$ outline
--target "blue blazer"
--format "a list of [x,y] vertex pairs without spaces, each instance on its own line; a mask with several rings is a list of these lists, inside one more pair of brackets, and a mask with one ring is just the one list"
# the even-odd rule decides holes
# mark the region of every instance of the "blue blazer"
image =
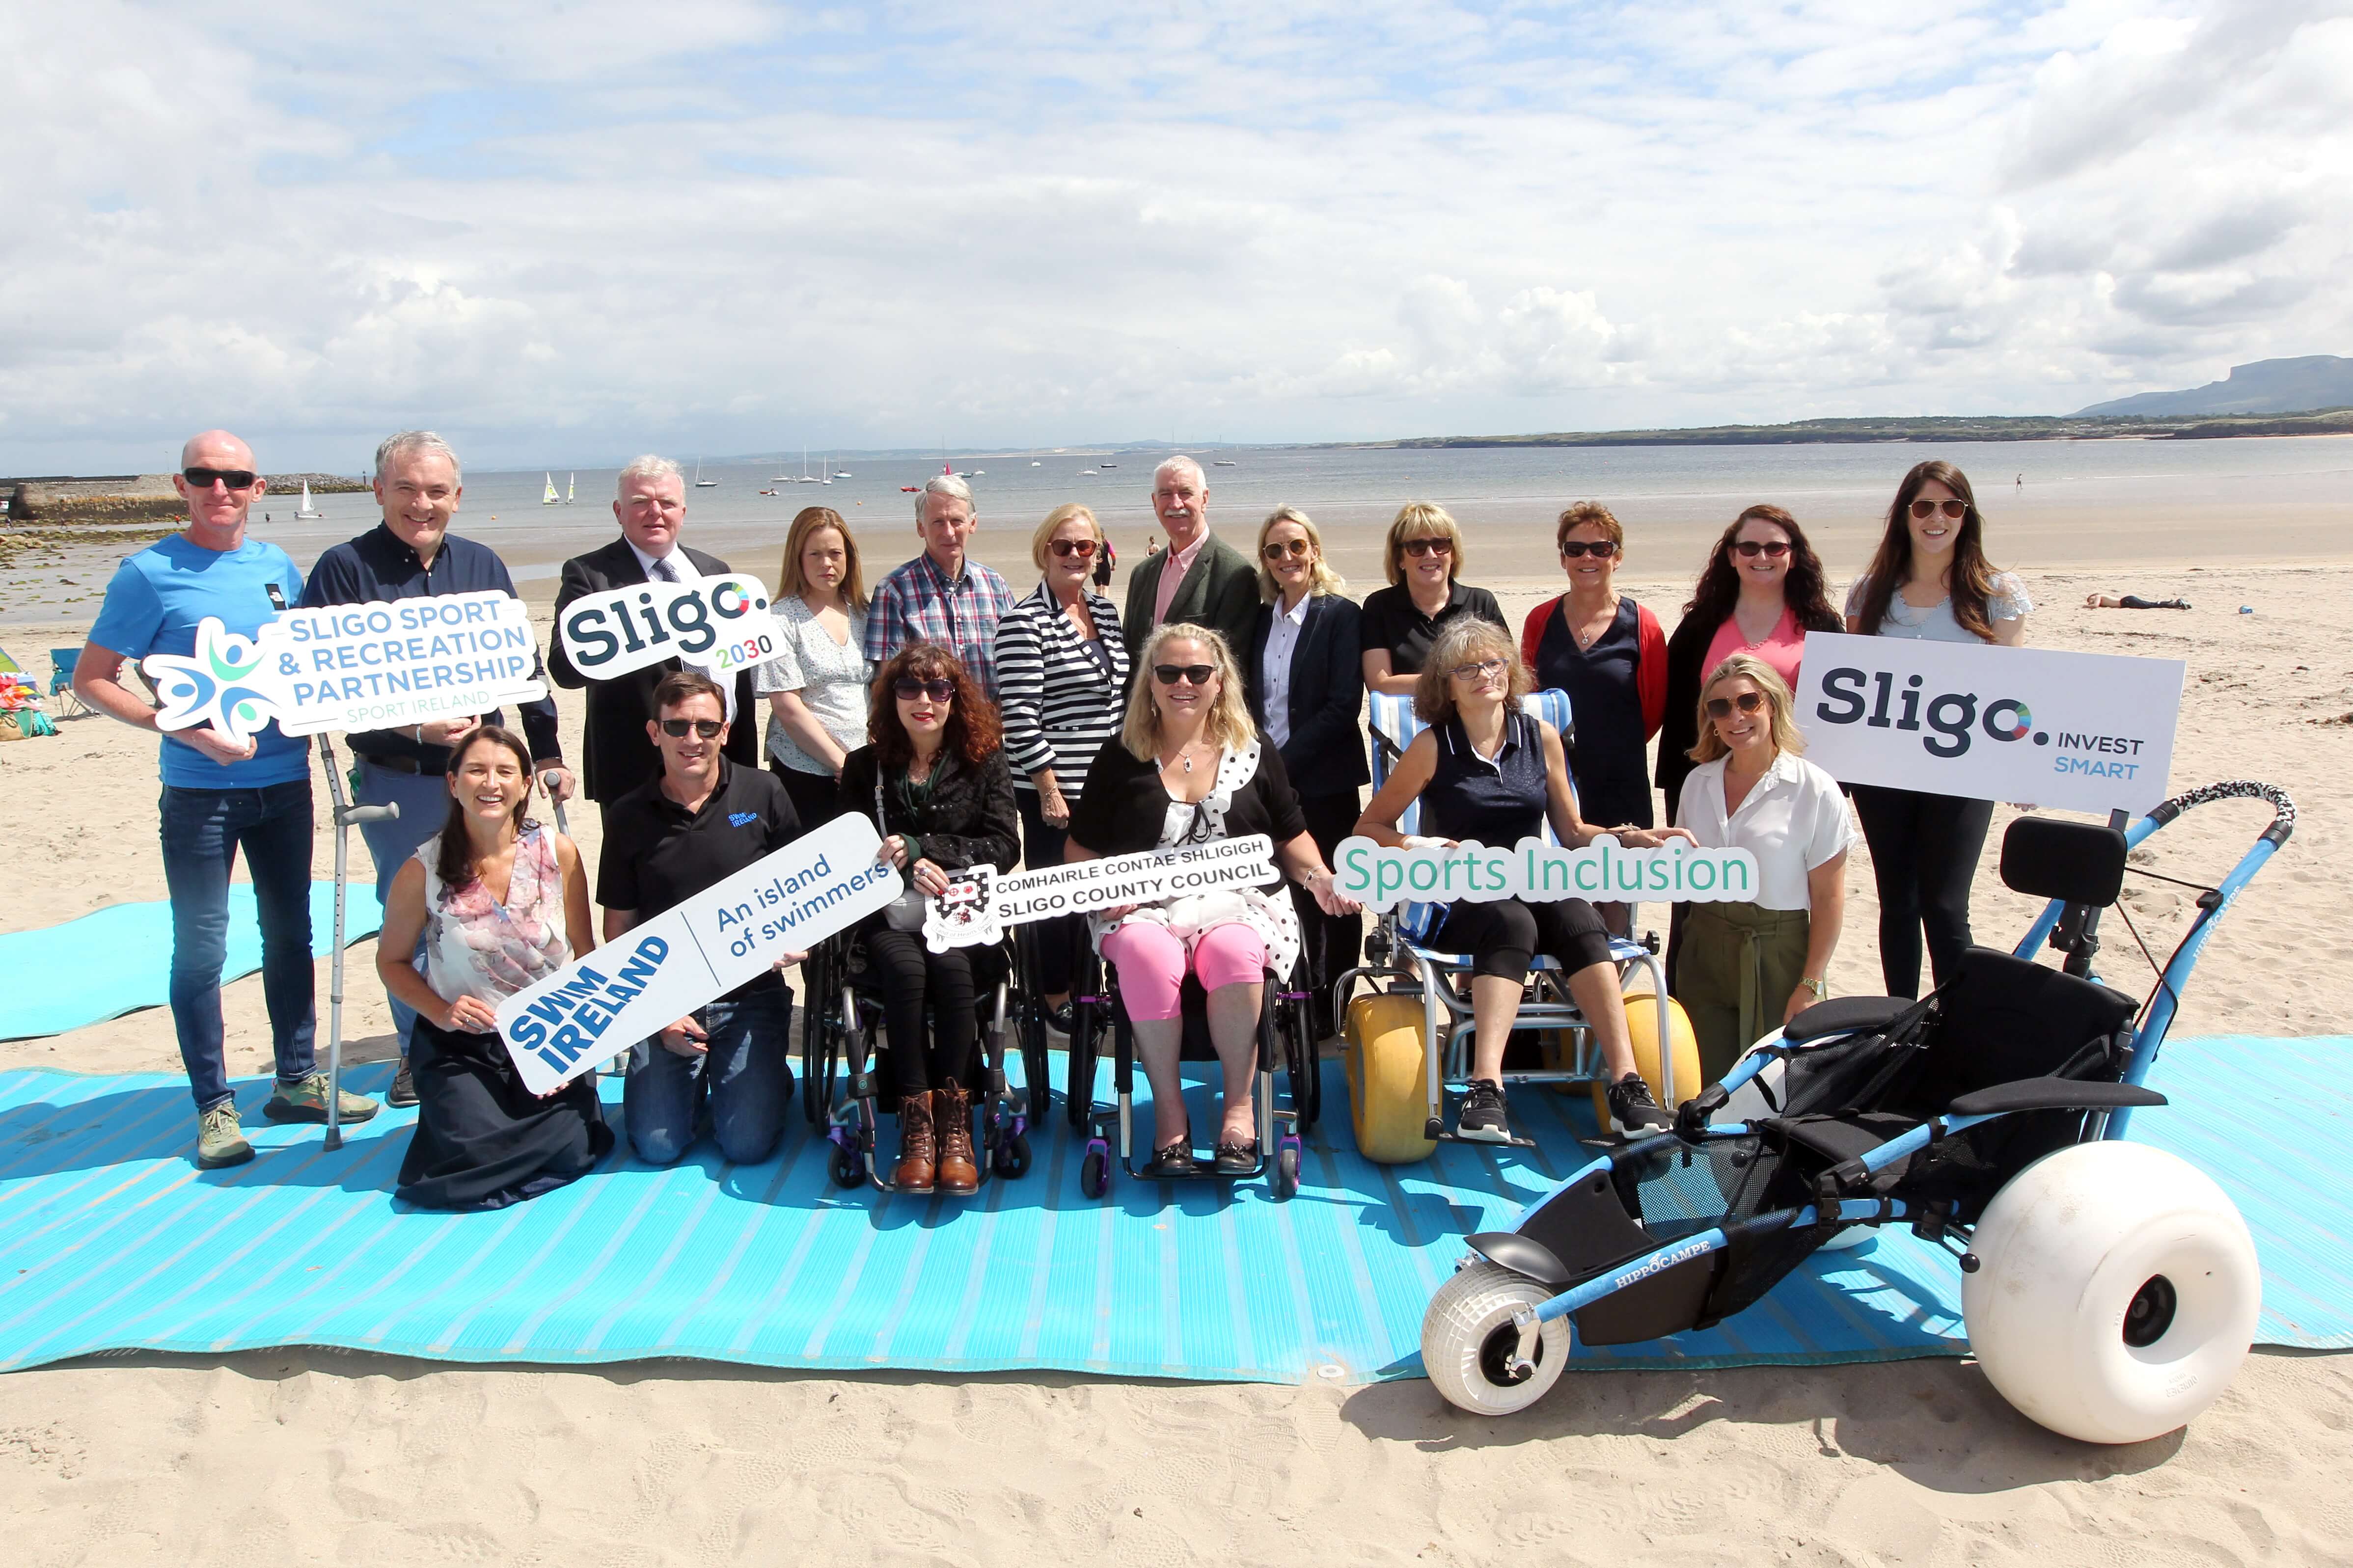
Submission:
[[[1279,749],[1295,794],[1309,798],[1349,793],[1370,781],[1366,742],[1360,721],[1364,694],[1360,638],[1360,605],[1339,595],[1312,595],[1291,662],[1287,707],[1289,742]],[[1263,730],[1265,722],[1263,661],[1276,611],[1271,604],[1259,605],[1243,655],[1247,694],[1251,715]]]

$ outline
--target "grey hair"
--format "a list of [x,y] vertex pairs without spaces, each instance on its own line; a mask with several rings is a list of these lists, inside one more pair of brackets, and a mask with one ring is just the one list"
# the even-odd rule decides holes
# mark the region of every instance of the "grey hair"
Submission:
[[626,495],[632,479],[649,479],[669,478],[683,479],[683,471],[677,462],[659,456],[649,454],[638,457],[621,469],[617,479],[617,495]]
[[930,496],[938,495],[962,500],[976,518],[979,515],[971,489],[963,479],[951,475],[943,474],[928,479],[915,500],[915,513],[919,525],[924,521],[924,502]]
[[1197,460],[1187,455],[1177,454],[1165,459],[1155,468],[1154,476],[1155,482],[1162,473],[1174,469],[1189,470],[1197,489],[1205,492],[1208,488],[1207,475]]
[[436,432],[419,429],[400,431],[385,438],[377,447],[375,457],[374,478],[382,480],[388,462],[402,456],[412,454],[436,455],[448,459],[457,483],[463,485],[462,465],[452,448]]

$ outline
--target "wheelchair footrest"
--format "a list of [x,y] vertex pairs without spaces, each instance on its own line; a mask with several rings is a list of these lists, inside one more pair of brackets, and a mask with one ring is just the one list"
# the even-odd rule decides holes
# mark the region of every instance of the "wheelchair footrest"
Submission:
[[1503,1140],[1467,1137],[1447,1129],[1441,1119],[1431,1118],[1425,1123],[1424,1136],[1435,1142],[1455,1142],[1475,1147],[1509,1147],[1533,1149],[1537,1146],[1535,1140],[1530,1137],[1515,1134]]

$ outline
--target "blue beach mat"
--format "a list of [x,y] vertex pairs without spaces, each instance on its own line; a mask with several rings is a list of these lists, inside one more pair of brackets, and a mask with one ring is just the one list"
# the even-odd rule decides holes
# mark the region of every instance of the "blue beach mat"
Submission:
[[[0,1041],[55,1035],[143,1008],[167,1005],[173,934],[168,901],[115,904],[69,922],[41,929],[0,934],[0,973],[18,978],[0,1016]],[[241,882],[230,884],[225,984],[260,968],[261,944],[252,887]],[[372,884],[354,882],[346,887],[346,942],[374,934],[381,924],[381,911]],[[312,947],[316,956],[328,956],[332,947],[333,883],[322,879],[311,884]]]
[[[1580,1158],[1567,1115],[1589,1131],[1584,1100],[1533,1090],[1514,1096],[1515,1119],[1540,1140],[1533,1152],[1445,1145],[1421,1166],[1376,1167],[1353,1152],[1344,1113],[1317,1131],[1296,1198],[1277,1205],[1260,1184],[1169,1189],[1116,1175],[1107,1200],[1085,1200],[1076,1184],[1082,1146],[1056,1110],[1039,1133],[1032,1173],[964,1202],[834,1189],[824,1144],[796,1121],[779,1154],[756,1166],[723,1165],[702,1146],[681,1165],[658,1170],[618,1150],[573,1186],[503,1212],[459,1215],[409,1209],[388,1195],[414,1114],[384,1110],[331,1156],[316,1127],[273,1127],[258,1118],[265,1081],[239,1086],[257,1161],[207,1173],[192,1166],[193,1108],[179,1079],[0,1073],[0,1369],[134,1348],[205,1354],[277,1345],[329,1345],[452,1362],[581,1364],[674,1356],[797,1369],[1047,1370],[1208,1380],[1362,1382],[1417,1374],[1419,1318],[1470,1231],[1501,1224]],[[2303,1347],[2353,1346],[2353,1205],[2345,1185],[2353,1039],[2179,1041],[2159,1068],[2176,1108],[2141,1112],[2136,1130],[2197,1160],[2225,1183],[2253,1225],[2266,1270],[2263,1341]],[[1962,1353],[1957,1270],[1949,1258],[1901,1232],[1857,1250],[1819,1255],[1757,1307],[1703,1334],[1575,1353],[1591,1368],[1847,1363]],[[2229,1132],[2219,1108],[2273,1094],[2269,1084],[2298,1086],[2254,1110],[2259,1134]],[[1337,1064],[1327,1064],[1327,1106],[1347,1104]],[[353,1073],[353,1088],[380,1092],[386,1067]],[[606,1080],[607,1116],[619,1119],[617,1083]]]

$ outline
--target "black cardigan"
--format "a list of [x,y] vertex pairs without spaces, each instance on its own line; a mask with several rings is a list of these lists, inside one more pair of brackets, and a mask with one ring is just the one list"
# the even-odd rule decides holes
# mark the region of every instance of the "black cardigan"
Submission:
[[[928,859],[947,871],[959,871],[987,861],[1001,872],[1011,872],[1019,858],[1018,817],[1008,765],[1001,749],[976,766],[947,749],[934,762],[930,795],[920,812],[912,814],[894,782],[882,789],[885,816],[875,825],[881,835],[901,834],[914,841],[910,859]],[[878,755],[870,744],[848,753],[839,780],[840,805],[874,820]]]
[[[1364,700],[1359,605],[1338,594],[1312,595],[1290,663],[1287,704],[1288,743],[1282,748],[1283,765],[1299,795],[1314,797],[1354,793],[1369,779],[1366,741],[1359,720]],[[1261,604],[1243,657],[1248,700],[1253,717],[1264,730],[1264,655],[1273,627],[1274,605]]]
[[[1105,743],[1089,770],[1087,792],[1073,807],[1069,839],[1103,857],[1156,849],[1170,802],[1154,759],[1134,759],[1116,737]],[[1263,832],[1277,847],[1306,832],[1304,818],[1277,749],[1261,739],[1259,769],[1234,795],[1226,816],[1226,837],[1239,838]]]

